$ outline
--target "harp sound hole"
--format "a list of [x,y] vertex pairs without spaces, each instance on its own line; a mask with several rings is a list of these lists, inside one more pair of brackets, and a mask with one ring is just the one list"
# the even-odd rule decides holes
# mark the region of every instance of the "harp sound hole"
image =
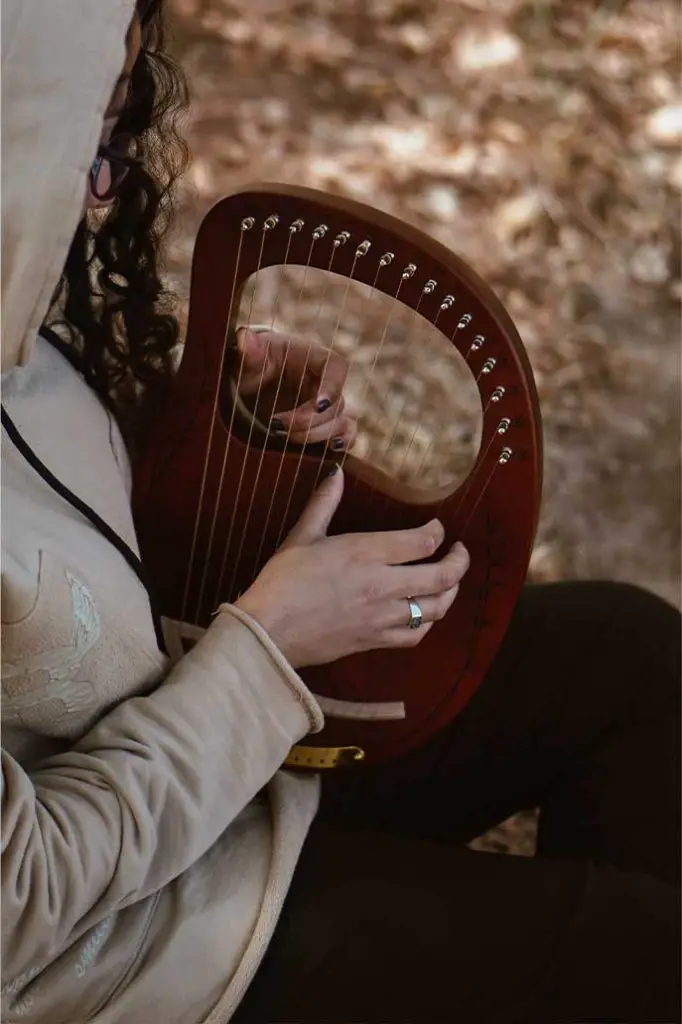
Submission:
[[349,371],[345,389],[346,408],[358,425],[358,436],[352,449],[353,456],[397,483],[428,493],[437,490],[454,491],[468,476],[476,460],[480,444],[482,415],[479,393],[470,368],[452,343],[418,312],[368,286],[316,268],[268,267],[251,276],[243,289],[234,325],[261,325],[337,352],[345,358]]

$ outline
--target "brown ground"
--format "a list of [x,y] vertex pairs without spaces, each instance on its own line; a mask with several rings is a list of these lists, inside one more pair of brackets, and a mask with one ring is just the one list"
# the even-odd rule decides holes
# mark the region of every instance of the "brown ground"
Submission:
[[[290,181],[348,194],[415,223],[457,251],[489,282],[509,309],[529,350],[541,396],[546,446],[544,507],[531,569],[534,579],[609,577],[637,582],[680,604],[680,266],[678,193],[682,187],[682,110],[678,88],[676,0],[593,1],[559,0],[171,0],[176,49],[189,75],[194,104],[188,133],[195,159],[183,201],[184,214],[169,268],[183,290],[186,285],[192,242],[201,216],[218,196],[256,179]],[[521,818],[486,840],[484,845],[527,852],[532,842],[529,820]]]

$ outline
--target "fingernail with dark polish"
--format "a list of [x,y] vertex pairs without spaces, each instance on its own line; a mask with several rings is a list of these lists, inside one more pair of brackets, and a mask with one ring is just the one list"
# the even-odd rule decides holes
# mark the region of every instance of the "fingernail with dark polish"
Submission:
[[273,431],[278,432],[283,432],[285,428],[283,422],[278,418],[273,418],[270,423],[270,427]]
[[342,450],[345,446],[345,441],[343,437],[338,437],[333,439],[330,446],[332,450],[337,451]]
[[316,406],[316,411],[321,414],[331,407],[331,400],[327,398],[319,400]]
[[335,463],[328,472],[326,476],[331,477],[337,474],[340,468],[339,464]]

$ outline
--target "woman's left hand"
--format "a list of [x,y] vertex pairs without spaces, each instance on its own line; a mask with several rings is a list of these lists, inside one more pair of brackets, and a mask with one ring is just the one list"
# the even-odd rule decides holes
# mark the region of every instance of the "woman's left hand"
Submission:
[[338,353],[327,349],[308,339],[273,331],[256,332],[242,327],[236,334],[237,348],[243,362],[239,379],[239,395],[260,422],[269,422],[269,428],[276,436],[285,437],[297,444],[331,441],[330,448],[336,452],[350,448],[357,433],[355,421],[345,414],[343,391],[348,371],[347,361]]

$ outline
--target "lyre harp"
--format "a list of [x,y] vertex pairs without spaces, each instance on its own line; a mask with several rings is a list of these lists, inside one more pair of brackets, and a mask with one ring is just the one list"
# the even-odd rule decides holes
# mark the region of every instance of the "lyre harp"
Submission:
[[530,362],[512,321],[490,289],[459,257],[415,228],[351,200],[289,185],[265,184],[246,188],[219,201],[202,222],[194,252],[188,329],[183,357],[166,407],[135,470],[133,502],[142,555],[157,588],[163,613],[188,640],[201,634],[216,607],[244,590],[298,517],[321,475],[337,458],[325,444],[297,449],[247,429],[235,417],[230,383],[234,374],[228,342],[237,323],[241,293],[254,272],[283,265],[317,268],[365,285],[416,311],[465,357],[480,396],[482,431],[478,455],[468,478],[458,486],[425,492],[393,479],[350,453],[343,461],[347,479],[352,481],[333,524],[333,532],[370,531],[419,525],[436,514],[444,524],[447,544],[461,538],[470,552],[471,564],[452,609],[415,648],[373,651],[300,672],[325,712],[326,727],[291,753],[291,767],[316,768],[385,760],[417,746],[461,711],[484,678],[503,638],[528,569],[540,505],[542,466],[541,418]]

